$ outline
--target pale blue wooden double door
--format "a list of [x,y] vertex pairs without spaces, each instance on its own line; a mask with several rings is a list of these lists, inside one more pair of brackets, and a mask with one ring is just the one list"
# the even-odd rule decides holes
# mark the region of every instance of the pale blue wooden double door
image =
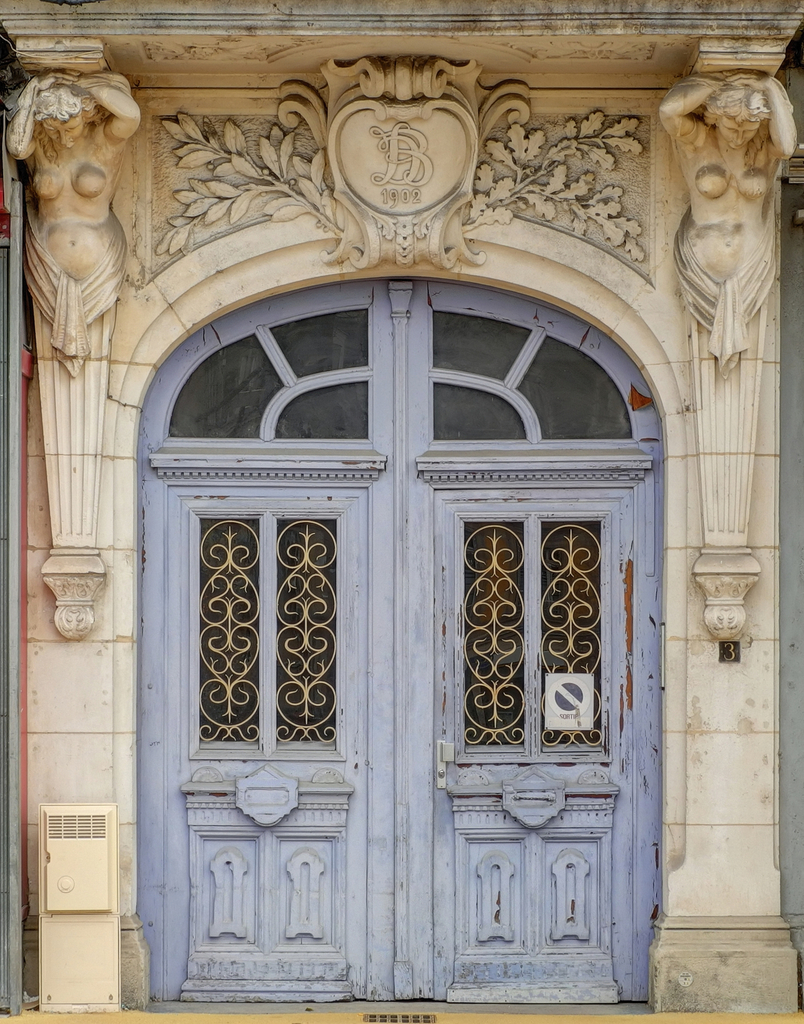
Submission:
[[659,901],[659,422],[646,382],[622,350],[600,331],[542,302],[455,284],[391,281],[325,287],[271,299],[227,315],[195,334],[160,368],[143,414],[138,860],[139,911],[151,949],[153,998],[203,1001],[446,999],[463,1002],[606,1002],[647,998],[647,950]]

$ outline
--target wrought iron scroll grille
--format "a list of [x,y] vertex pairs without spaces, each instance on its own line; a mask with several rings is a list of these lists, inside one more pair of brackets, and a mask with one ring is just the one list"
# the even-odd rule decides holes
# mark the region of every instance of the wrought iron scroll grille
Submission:
[[524,603],[523,592],[524,548],[522,523],[466,524],[465,529],[464,558],[463,647],[465,670],[464,697],[464,741],[467,746],[488,745],[523,745],[525,737],[524,660]]
[[258,519],[218,520],[202,519],[200,553],[201,586],[200,605],[200,740],[205,741],[244,742],[255,743],[259,738],[259,611],[259,548]]
[[277,665],[276,713],[276,738],[281,744],[296,741],[334,743],[336,736],[336,568],[337,546],[335,521],[278,520],[277,553],[278,582],[276,603],[277,625],[276,653]]
[[542,623],[541,658],[543,673],[581,673],[594,675],[594,728],[586,730],[542,730],[542,744],[547,747],[581,744],[598,747],[602,742],[600,723],[601,608],[600,587],[601,545],[599,523],[566,523],[549,527],[544,523],[541,550],[542,583],[541,616]]

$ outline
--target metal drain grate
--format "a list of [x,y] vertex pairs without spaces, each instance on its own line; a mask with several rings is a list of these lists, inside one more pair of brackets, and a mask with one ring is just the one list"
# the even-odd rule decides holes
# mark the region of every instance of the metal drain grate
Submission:
[[433,1014],[402,1013],[398,1014],[392,1013],[388,1014],[372,1013],[367,1013],[362,1015],[364,1024],[437,1024],[437,1016]]

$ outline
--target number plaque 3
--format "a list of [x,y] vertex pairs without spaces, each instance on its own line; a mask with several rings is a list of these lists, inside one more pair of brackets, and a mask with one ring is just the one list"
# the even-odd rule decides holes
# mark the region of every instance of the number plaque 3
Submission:
[[741,659],[741,643],[737,640],[729,640],[725,641],[719,641],[719,662],[724,663],[740,663]]

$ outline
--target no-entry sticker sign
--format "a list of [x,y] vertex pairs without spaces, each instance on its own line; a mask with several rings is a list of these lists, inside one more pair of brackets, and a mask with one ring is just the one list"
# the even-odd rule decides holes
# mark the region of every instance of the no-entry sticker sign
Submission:
[[594,674],[574,673],[547,673],[545,688],[545,708],[544,729],[553,731],[572,730],[591,730],[594,726]]

